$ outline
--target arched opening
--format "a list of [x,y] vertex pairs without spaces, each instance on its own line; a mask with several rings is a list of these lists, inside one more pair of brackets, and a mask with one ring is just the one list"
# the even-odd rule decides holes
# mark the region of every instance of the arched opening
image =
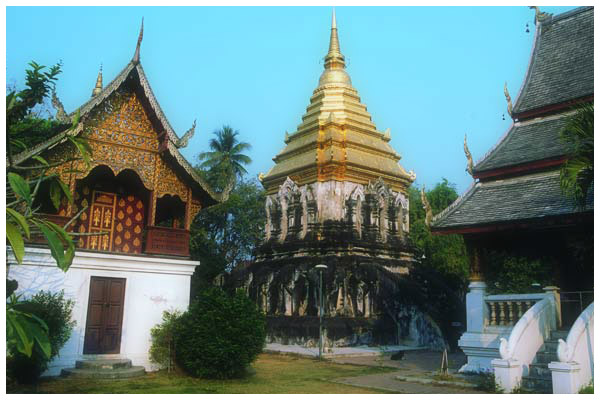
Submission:
[[171,195],[167,194],[156,200],[155,226],[158,226],[172,228],[185,228],[185,208],[186,204],[176,195]]
[[74,229],[80,233],[98,233],[91,236],[80,236],[78,242],[79,247],[94,250],[139,254],[142,250],[150,193],[144,186],[136,172],[128,169],[122,171],[115,176],[112,170],[108,166],[101,165],[93,168],[85,178],[77,181],[74,199],[73,211],[77,212],[83,210]]

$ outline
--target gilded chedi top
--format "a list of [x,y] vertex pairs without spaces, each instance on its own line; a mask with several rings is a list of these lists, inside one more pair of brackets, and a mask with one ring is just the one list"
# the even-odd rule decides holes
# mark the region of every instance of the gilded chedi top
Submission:
[[275,193],[288,176],[299,186],[319,181],[348,181],[365,184],[380,177],[396,192],[406,192],[407,188],[415,178],[414,174],[407,173],[398,163],[401,158],[388,143],[391,139],[389,131],[381,132],[377,130],[365,105],[361,103],[357,91],[352,85],[350,77],[345,69],[345,59],[340,50],[335,15],[334,11],[332,22],[329,50],[324,60],[324,70],[297,131],[285,138],[286,147],[273,159],[276,165],[263,177],[262,182],[268,193]]

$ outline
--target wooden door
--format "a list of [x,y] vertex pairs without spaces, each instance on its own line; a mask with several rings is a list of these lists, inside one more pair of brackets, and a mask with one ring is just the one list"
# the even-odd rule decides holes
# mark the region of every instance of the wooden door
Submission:
[[122,278],[100,277],[91,277],[90,290],[84,344],[84,354],[118,354],[120,351],[125,285],[126,280]]

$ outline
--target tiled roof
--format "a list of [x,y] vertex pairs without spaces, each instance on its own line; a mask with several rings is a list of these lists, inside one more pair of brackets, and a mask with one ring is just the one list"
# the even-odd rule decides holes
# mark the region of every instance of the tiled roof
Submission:
[[573,202],[562,193],[559,184],[559,170],[550,171],[503,180],[479,182],[474,185],[448,208],[433,218],[432,230],[439,230],[494,224],[508,223],[526,220],[577,213],[583,211],[593,211],[593,185],[588,194],[585,210],[576,210]]
[[[139,83],[144,93],[147,98],[151,108],[162,125],[167,134],[167,144],[165,147],[170,154],[193,182],[199,186],[207,194],[210,199],[207,205],[210,205],[227,200],[229,194],[227,191],[220,193],[214,192],[210,186],[194,169],[178,150],[175,144],[179,139],[168,121],[156,99],[140,63],[130,61],[116,77],[98,94],[79,107],[81,122],[85,120],[85,116],[91,112],[95,107],[108,97],[124,83],[129,76],[134,76]],[[80,122],[78,129],[74,131],[70,128],[66,131],[58,134],[29,150],[23,152],[15,156],[15,163],[17,164],[30,157],[66,139],[66,135],[71,134],[77,135],[82,131]],[[76,111],[70,114],[70,118],[75,115]]]
[[512,125],[508,132],[494,148],[480,161],[474,166],[474,173],[478,173],[504,167],[522,164],[540,160],[558,157],[566,154],[566,147],[559,138],[559,134],[566,122],[568,114],[563,114],[559,116],[547,118],[539,120],[528,121],[524,123],[518,122]]
[[561,103],[570,100],[592,95],[594,91],[594,74],[593,70],[594,46],[593,7],[582,7],[562,14],[553,16],[537,24],[535,45],[526,78],[513,108],[513,115],[532,110],[548,105]]

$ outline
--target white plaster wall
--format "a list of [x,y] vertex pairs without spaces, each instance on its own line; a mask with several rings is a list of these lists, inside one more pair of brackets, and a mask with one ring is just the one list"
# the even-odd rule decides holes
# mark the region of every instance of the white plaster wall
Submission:
[[120,354],[114,357],[130,358],[134,365],[141,365],[149,369],[154,369],[148,359],[148,351],[151,343],[150,329],[161,321],[163,310],[186,310],[189,304],[190,280],[195,268],[200,262],[181,259],[119,255],[106,253],[76,252],[72,267],[65,273],[56,267],[48,249],[31,247],[26,249],[26,254],[23,262],[20,266],[12,257],[12,252],[8,252],[9,277],[19,282],[18,292],[28,297],[41,290],[59,291],[63,288],[66,298],[75,299],[73,314],[76,325],[69,340],[51,364],[45,376],[58,375],[62,368],[74,367],[76,360],[84,358],[83,351],[90,281],[91,276],[126,278],[121,345]]

